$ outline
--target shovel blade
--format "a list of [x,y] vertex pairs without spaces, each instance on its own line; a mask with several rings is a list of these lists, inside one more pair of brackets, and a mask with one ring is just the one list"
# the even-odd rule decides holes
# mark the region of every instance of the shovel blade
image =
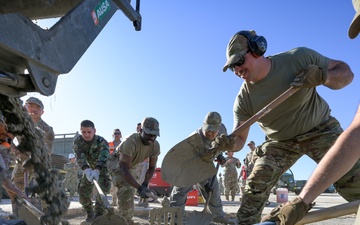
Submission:
[[216,174],[216,170],[212,160],[208,160],[201,157],[205,149],[203,142],[199,134],[195,133],[184,140],[177,144],[171,149],[168,152],[165,156],[162,163],[161,170],[162,179],[169,184],[181,187],[186,187],[194,185],[199,182],[203,181],[203,180]]
[[190,217],[189,216],[188,223],[186,224],[191,225],[208,225],[212,222],[213,216],[214,215],[203,211],[202,212],[194,211]]

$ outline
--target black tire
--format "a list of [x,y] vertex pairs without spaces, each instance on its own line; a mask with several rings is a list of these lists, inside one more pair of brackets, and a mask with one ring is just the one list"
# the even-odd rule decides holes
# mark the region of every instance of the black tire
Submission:
[[[149,201],[147,202],[155,202],[156,200],[157,199],[150,198],[146,199]],[[156,196],[158,196],[157,192],[155,190],[151,189],[150,189],[152,193]]]

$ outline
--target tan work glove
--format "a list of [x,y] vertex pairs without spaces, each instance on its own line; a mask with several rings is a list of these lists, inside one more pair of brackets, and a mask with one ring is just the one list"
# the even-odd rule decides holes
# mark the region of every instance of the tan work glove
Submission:
[[293,225],[295,224],[302,219],[307,212],[312,208],[312,205],[308,205],[305,203],[303,201],[300,197],[297,197],[291,201],[282,204],[274,208],[269,214],[264,216],[261,221],[261,222],[270,221],[280,222],[280,225]]
[[221,151],[225,151],[232,150],[234,148],[235,144],[235,139],[233,138],[228,138],[227,135],[223,134],[219,135],[221,136],[216,137],[214,141],[212,143],[212,148]]
[[299,87],[310,88],[323,84],[324,84],[327,78],[327,70],[323,69],[316,65],[309,65],[309,66],[301,68],[296,76],[294,80],[290,85],[291,86]]

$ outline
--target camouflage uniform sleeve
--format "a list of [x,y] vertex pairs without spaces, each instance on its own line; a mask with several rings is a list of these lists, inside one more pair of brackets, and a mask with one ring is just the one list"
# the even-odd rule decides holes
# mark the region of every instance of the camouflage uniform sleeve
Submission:
[[83,170],[90,167],[88,163],[87,164],[86,152],[85,152],[86,150],[82,148],[82,144],[81,143],[83,142],[81,136],[79,136],[74,140],[73,151],[74,151],[76,156],[76,160],[80,168]]
[[52,153],[54,143],[55,135],[55,134],[52,127],[47,124],[46,122],[41,119],[36,125],[39,130],[43,132],[45,142],[49,150],[50,154]]
[[109,145],[107,141],[104,138],[100,137],[99,136],[98,144],[98,148],[100,153],[99,154],[96,164],[95,169],[96,167],[100,168],[100,170],[105,167],[106,167],[106,162],[110,154]]
[[67,163],[63,165],[65,166],[62,168],[66,171],[67,171],[71,168],[69,164]]
[[54,143],[55,135],[55,134],[52,127],[49,126],[49,130],[45,132],[45,140],[49,148],[50,153],[52,153]]

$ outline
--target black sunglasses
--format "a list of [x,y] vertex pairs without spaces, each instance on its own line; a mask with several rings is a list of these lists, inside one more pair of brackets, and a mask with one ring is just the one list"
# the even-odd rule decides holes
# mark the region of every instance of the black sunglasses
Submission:
[[242,66],[245,62],[245,56],[249,51],[248,49],[247,52],[243,55],[242,56],[238,61],[234,63],[229,65],[229,69],[233,72],[235,71],[235,66],[239,66],[238,67]]
[[114,135],[121,135],[121,133],[114,133]]

